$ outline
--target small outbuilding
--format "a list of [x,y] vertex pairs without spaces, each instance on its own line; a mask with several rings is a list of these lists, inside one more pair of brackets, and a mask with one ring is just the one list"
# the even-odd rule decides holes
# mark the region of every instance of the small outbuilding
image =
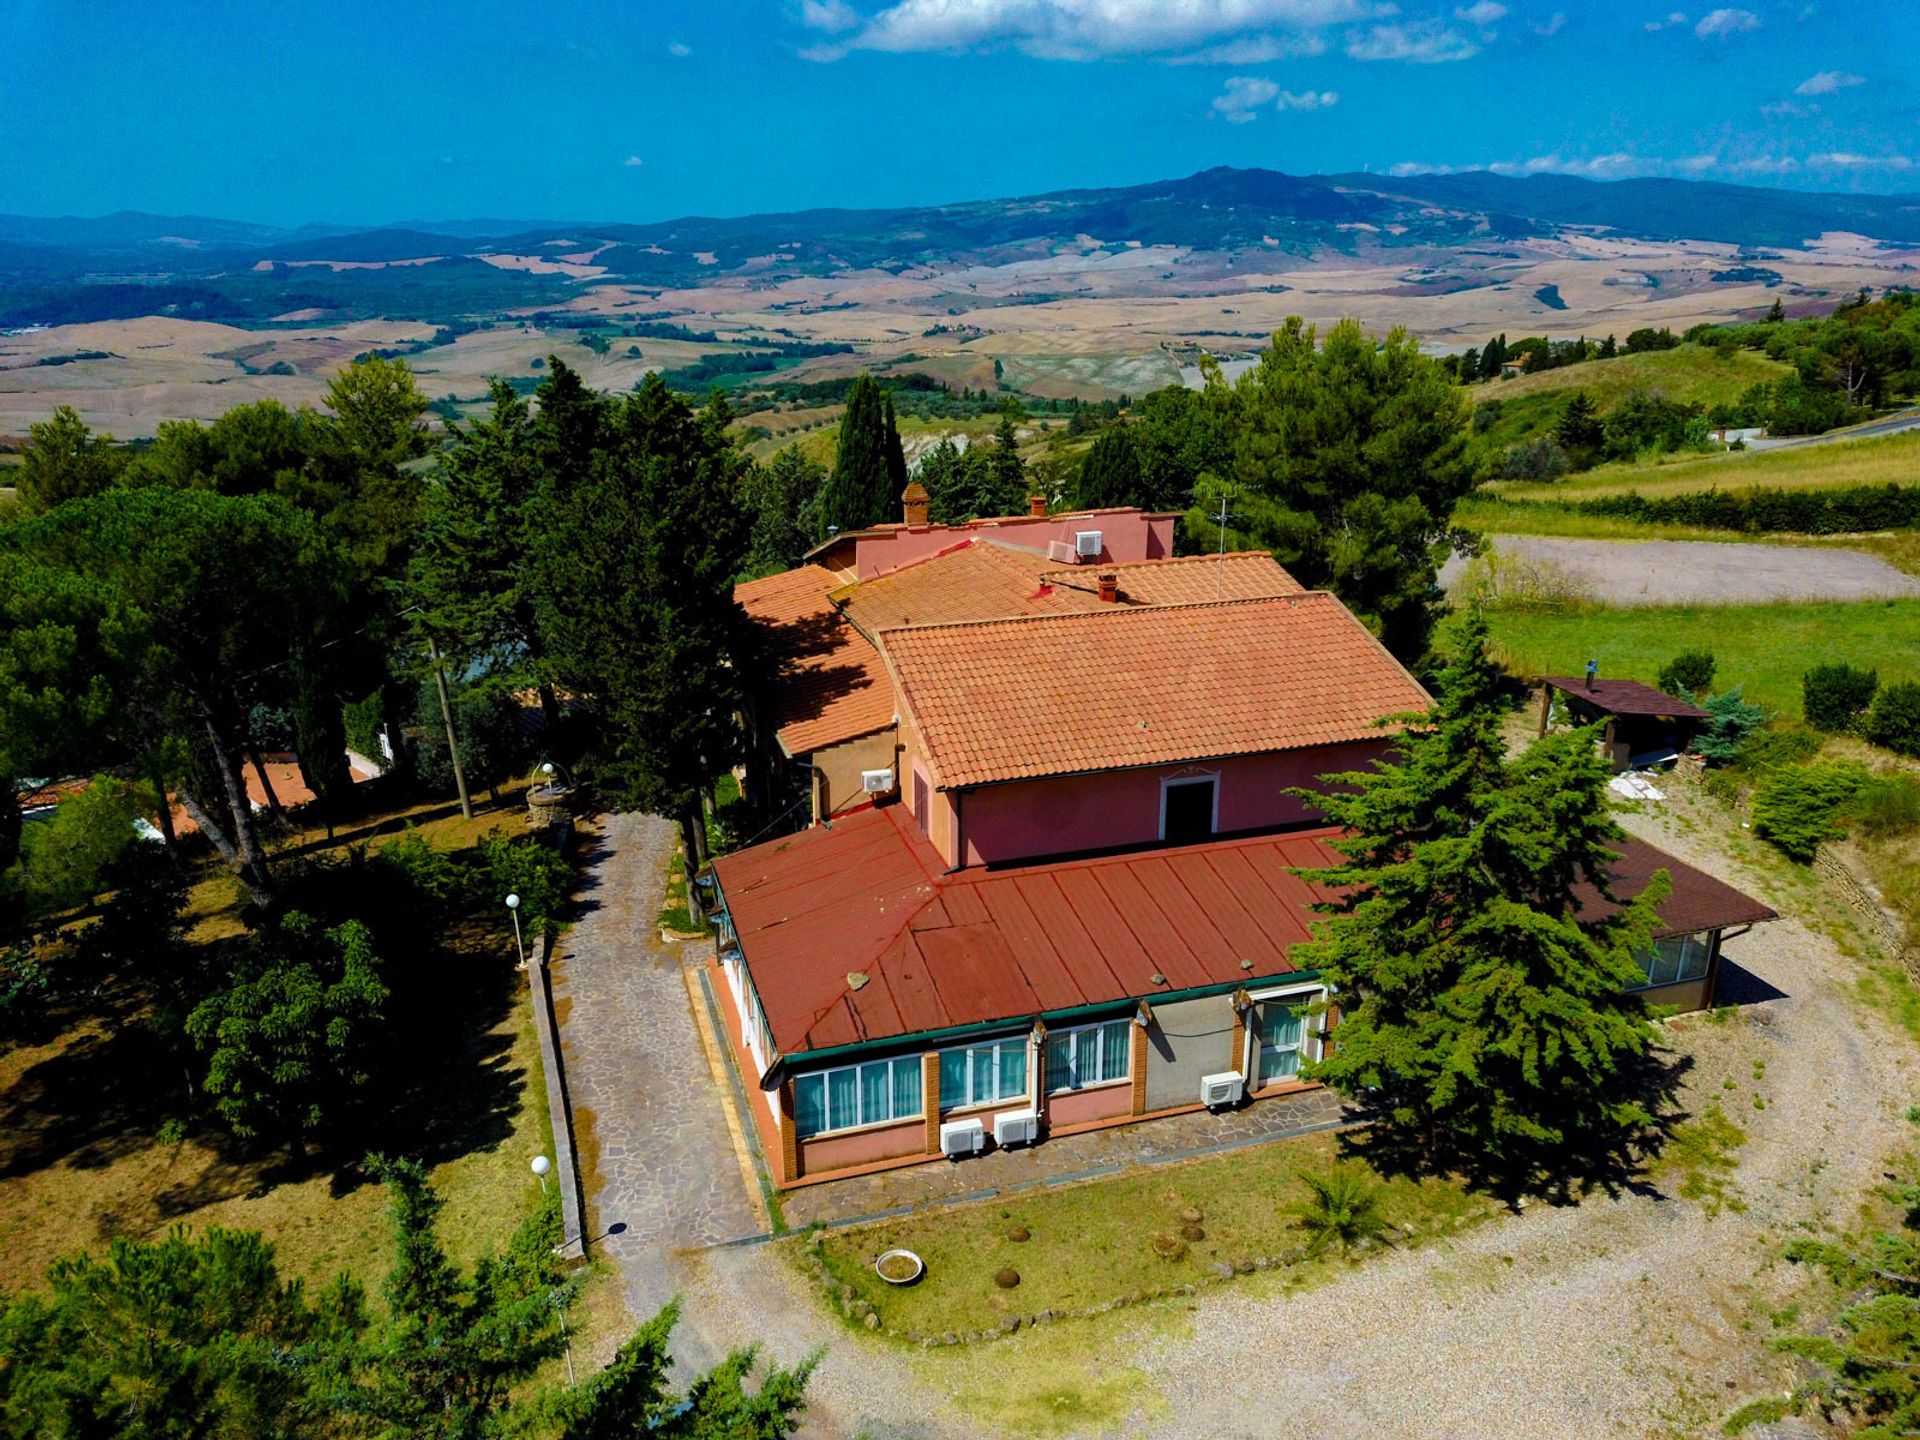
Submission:
[[1584,677],[1543,677],[1540,732],[1544,736],[1558,706],[1565,720],[1583,725],[1605,722],[1601,746],[1617,770],[1639,769],[1670,762],[1686,751],[1710,715],[1690,700],[1674,697],[1642,682],[1624,679],[1602,679],[1591,673]]

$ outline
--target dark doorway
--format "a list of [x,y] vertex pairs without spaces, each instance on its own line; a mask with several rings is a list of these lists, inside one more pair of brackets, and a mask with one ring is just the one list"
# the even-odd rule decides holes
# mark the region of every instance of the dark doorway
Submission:
[[914,796],[913,807],[918,831],[924,837],[928,837],[930,832],[929,814],[930,804],[930,792],[926,777],[916,771],[914,775]]
[[1206,840],[1214,834],[1214,811],[1217,779],[1209,778],[1171,782],[1164,787],[1164,839],[1169,844],[1189,844]]

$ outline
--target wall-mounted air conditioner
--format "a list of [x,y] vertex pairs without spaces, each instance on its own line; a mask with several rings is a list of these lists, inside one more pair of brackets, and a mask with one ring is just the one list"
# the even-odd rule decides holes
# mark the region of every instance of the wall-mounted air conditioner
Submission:
[[1038,1115],[1033,1109],[1001,1113],[994,1116],[994,1137],[996,1145],[1003,1148],[1014,1144],[1029,1145],[1038,1141]]
[[1103,531],[1082,531],[1075,534],[1074,544],[1076,555],[1083,559],[1096,559],[1103,553]]
[[943,1123],[940,1128],[940,1148],[943,1155],[953,1158],[981,1153],[985,1144],[985,1131],[982,1123],[978,1118],[961,1121]]
[[1067,564],[1077,563],[1078,557],[1072,543],[1062,540],[1048,541],[1047,552],[1048,559],[1058,563]]
[[862,770],[862,788],[864,793],[877,795],[891,793],[895,787],[893,773],[890,768]]
[[1201,1076],[1201,1099],[1203,1104],[1210,1108],[1232,1105],[1240,1100],[1244,1089],[1245,1079],[1239,1072],[1223,1072]]

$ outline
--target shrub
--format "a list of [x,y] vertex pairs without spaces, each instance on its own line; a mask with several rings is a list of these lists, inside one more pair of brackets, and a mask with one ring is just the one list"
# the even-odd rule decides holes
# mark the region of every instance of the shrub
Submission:
[[1574,508],[1580,512],[1646,522],[1665,522],[1754,533],[1783,532],[1830,534],[1920,527],[1920,485],[1888,483],[1815,490],[1787,490],[1752,487],[1649,497],[1633,492],[1580,501]]
[[1796,862],[1810,862],[1819,843],[1842,835],[1837,816],[1854,802],[1868,782],[1864,767],[1848,762],[1825,762],[1777,768],[1760,783],[1754,795],[1752,808],[1754,831]]
[[1821,734],[1800,724],[1762,729],[1751,733],[1739,749],[1732,767],[1747,772],[1764,772],[1778,766],[1804,763],[1817,758],[1826,742]]
[[1504,478],[1534,481],[1548,481],[1561,478],[1571,470],[1572,462],[1560,445],[1552,437],[1538,436],[1508,449],[1502,461],[1501,473]]
[[1694,745],[1694,751],[1710,764],[1728,764],[1738,758],[1749,737],[1764,726],[1767,716],[1762,707],[1745,703],[1739,686],[1702,702],[1709,717]]
[[1657,679],[1658,686],[1662,691],[1675,696],[1699,696],[1711,688],[1716,669],[1716,659],[1710,650],[1681,652],[1659,672]]
[[1877,837],[1904,834],[1920,828],[1920,781],[1907,774],[1892,774],[1871,777],[1854,800],[1849,813],[1857,828],[1863,833]]
[[1920,682],[1904,682],[1883,688],[1874,701],[1864,726],[1865,737],[1872,742],[1903,755],[1920,757]]
[[498,905],[509,892],[520,896],[522,918],[530,933],[555,926],[567,899],[570,870],[564,858],[544,845],[531,840],[515,840],[497,832],[482,841],[479,848],[486,873],[484,884],[489,888],[484,903]]
[[1845,662],[1814,666],[1803,674],[1803,712],[1808,723],[1823,731],[1842,732],[1853,729],[1872,703],[1878,687],[1877,671],[1855,668]]
[[1308,1250],[1315,1254],[1335,1244],[1345,1249],[1361,1241],[1374,1238],[1386,1229],[1386,1221],[1379,1211],[1379,1190],[1357,1167],[1337,1165],[1325,1175],[1302,1173],[1299,1177],[1308,1194],[1291,1209],[1297,1225],[1308,1233]]

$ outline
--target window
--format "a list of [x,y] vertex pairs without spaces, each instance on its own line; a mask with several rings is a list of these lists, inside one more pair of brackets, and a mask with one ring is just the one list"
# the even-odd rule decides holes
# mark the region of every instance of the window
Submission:
[[1711,949],[1707,933],[1697,933],[1657,939],[1650,951],[1642,953],[1638,958],[1646,977],[1642,984],[1632,988],[1645,988],[1702,979],[1707,972]]
[[1311,995],[1295,995],[1262,1001],[1257,1004],[1254,1028],[1257,1045],[1254,1085],[1258,1088],[1297,1077],[1302,1059],[1306,1058],[1307,1034],[1305,1011],[1316,997]]
[[1024,1035],[993,1042],[940,1052],[940,1103],[943,1111],[1024,1097],[1027,1083],[1027,1039]]
[[1051,1094],[1130,1078],[1131,1020],[1122,1019],[1096,1025],[1048,1033],[1045,1078]]
[[1176,845],[1194,843],[1208,839],[1213,835],[1217,790],[1217,777],[1205,776],[1167,780],[1162,783],[1162,813],[1161,836],[1167,843]]
[[824,1133],[919,1116],[922,1112],[921,1057],[914,1055],[796,1075],[793,1082],[797,1132],[802,1139]]

